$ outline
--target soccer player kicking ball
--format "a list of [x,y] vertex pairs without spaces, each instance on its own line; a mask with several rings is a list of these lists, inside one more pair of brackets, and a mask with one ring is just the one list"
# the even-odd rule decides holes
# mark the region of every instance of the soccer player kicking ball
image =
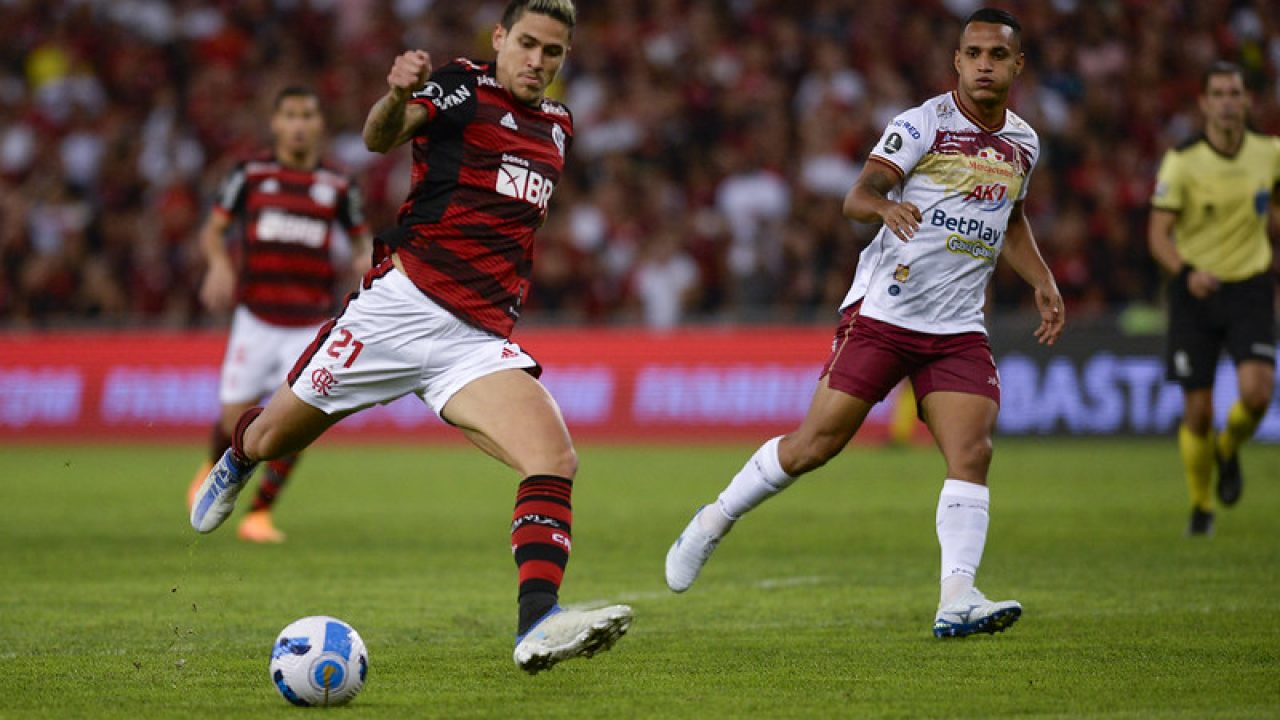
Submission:
[[936,509],[937,536],[941,546],[941,596],[932,631],[939,638],[1003,631],[1020,617],[1023,608],[1015,601],[990,602],[973,584],[987,537],[989,496],[987,478],[1000,393],[999,378],[985,332],[983,315],[984,293],[1000,253],[1034,289],[1041,322],[1035,334],[1040,342],[1053,345],[1063,329],[1064,313],[1060,292],[1039,252],[1022,207],[1039,148],[1035,131],[1006,107],[1009,88],[1023,66],[1019,23],[1004,10],[982,9],[967,18],[954,57],[959,87],[898,116],[889,124],[844,203],[845,215],[859,222],[883,221],[883,228],[862,253],[830,354],[806,416],[797,430],[763,444],[713,503],[702,507],[668,551],[665,577],[672,591],[687,591],[722,538],[744,514],[838,454],[856,433],[872,407],[906,376],[919,399],[919,411],[946,460],[947,474]]
[[396,229],[378,239],[387,256],[365,276],[361,289],[320,332],[265,409],[252,409],[238,419],[231,446],[205,480],[190,518],[196,530],[209,533],[221,524],[257,463],[301,450],[344,416],[412,392],[481,449],[520,473],[510,540],[519,572],[519,609],[514,661],[531,674],[562,661],[606,650],[630,627],[632,610],[622,605],[587,611],[560,608],[557,595],[571,548],[571,492],[578,459],[556,403],[536,378],[541,368],[509,338],[528,288],[535,230],[543,224],[552,190],[560,178],[572,137],[572,117],[563,105],[543,97],[568,53],[577,14],[571,0],[510,0],[492,34],[495,62],[455,61],[433,72],[429,54],[418,49],[397,56],[388,76],[389,91],[372,107],[363,130],[367,146],[381,153],[412,140],[414,181]]

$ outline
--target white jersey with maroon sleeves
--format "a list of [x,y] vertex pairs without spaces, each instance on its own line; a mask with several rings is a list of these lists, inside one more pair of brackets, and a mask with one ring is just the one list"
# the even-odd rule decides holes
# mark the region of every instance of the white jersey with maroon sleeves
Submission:
[[853,283],[840,308],[862,301],[860,313],[919,333],[946,334],[985,330],[983,311],[986,288],[1002,246],[1012,207],[1026,196],[1029,179],[1039,154],[1039,140],[1031,126],[1009,110],[1001,128],[985,128],[963,110],[953,93],[945,93],[899,115],[890,123],[868,160],[887,164],[902,176],[901,183],[888,195],[892,200],[913,203],[922,213],[919,231],[906,243],[883,226],[861,255]]

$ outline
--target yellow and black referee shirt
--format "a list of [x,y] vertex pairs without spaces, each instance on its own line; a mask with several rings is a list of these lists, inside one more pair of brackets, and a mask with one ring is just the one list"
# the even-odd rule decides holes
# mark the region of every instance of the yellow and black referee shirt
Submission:
[[1280,138],[1247,131],[1239,151],[1230,157],[1215,150],[1203,135],[1165,153],[1157,177],[1157,184],[1151,201],[1152,207],[1177,213],[1174,229],[1175,245],[1185,261],[1226,281],[1238,281],[1269,270],[1271,263],[1271,245],[1266,231],[1272,192],[1280,181]]

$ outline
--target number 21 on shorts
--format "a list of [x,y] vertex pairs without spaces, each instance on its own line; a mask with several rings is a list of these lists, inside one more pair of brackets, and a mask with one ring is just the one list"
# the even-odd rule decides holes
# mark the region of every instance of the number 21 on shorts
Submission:
[[343,364],[343,368],[350,368],[363,349],[364,345],[361,341],[354,339],[352,333],[344,328],[337,331],[339,337],[334,339],[329,345],[326,352],[330,357],[340,358],[345,350],[348,354],[346,360]]

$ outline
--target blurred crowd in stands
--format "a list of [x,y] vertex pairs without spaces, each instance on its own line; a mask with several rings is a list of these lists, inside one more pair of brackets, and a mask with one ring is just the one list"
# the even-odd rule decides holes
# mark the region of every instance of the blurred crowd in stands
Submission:
[[[850,224],[839,207],[874,142],[894,115],[956,85],[952,59],[961,20],[980,5],[972,0],[581,0],[573,50],[554,92],[575,112],[576,140],[536,248],[534,285],[525,322],[642,323],[659,328],[694,322],[832,322],[861,248],[877,228]],[[268,147],[267,122],[274,93],[284,85],[308,84],[320,92],[329,128],[329,158],[358,175],[374,233],[393,224],[409,180],[407,147],[383,157],[366,152],[359,134],[367,109],[384,91],[391,60],[405,48],[426,48],[437,66],[456,56],[490,59],[489,34],[504,4],[495,0],[0,0],[5,42],[0,45],[0,327],[93,326],[197,327],[214,323],[195,299],[203,269],[194,236],[219,181],[234,162]],[[1196,102],[1201,70],[1217,57],[1241,63],[1254,98],[1253,128],[1280,134],[1280,7],[1271,0],[1021,0],[1002,3],[1023,22],[1026,69],[1012,95],[1012,107],[1038,130],[1044,150],[1026,201],[1033,227],[1075,317],[1156,302],[1161,280],[1146,251],[1147,202],[1161,153],[1199,130]],[[991,300],[996,312],[1028,306],[1026,287],[1005,268],[997,272]]]

